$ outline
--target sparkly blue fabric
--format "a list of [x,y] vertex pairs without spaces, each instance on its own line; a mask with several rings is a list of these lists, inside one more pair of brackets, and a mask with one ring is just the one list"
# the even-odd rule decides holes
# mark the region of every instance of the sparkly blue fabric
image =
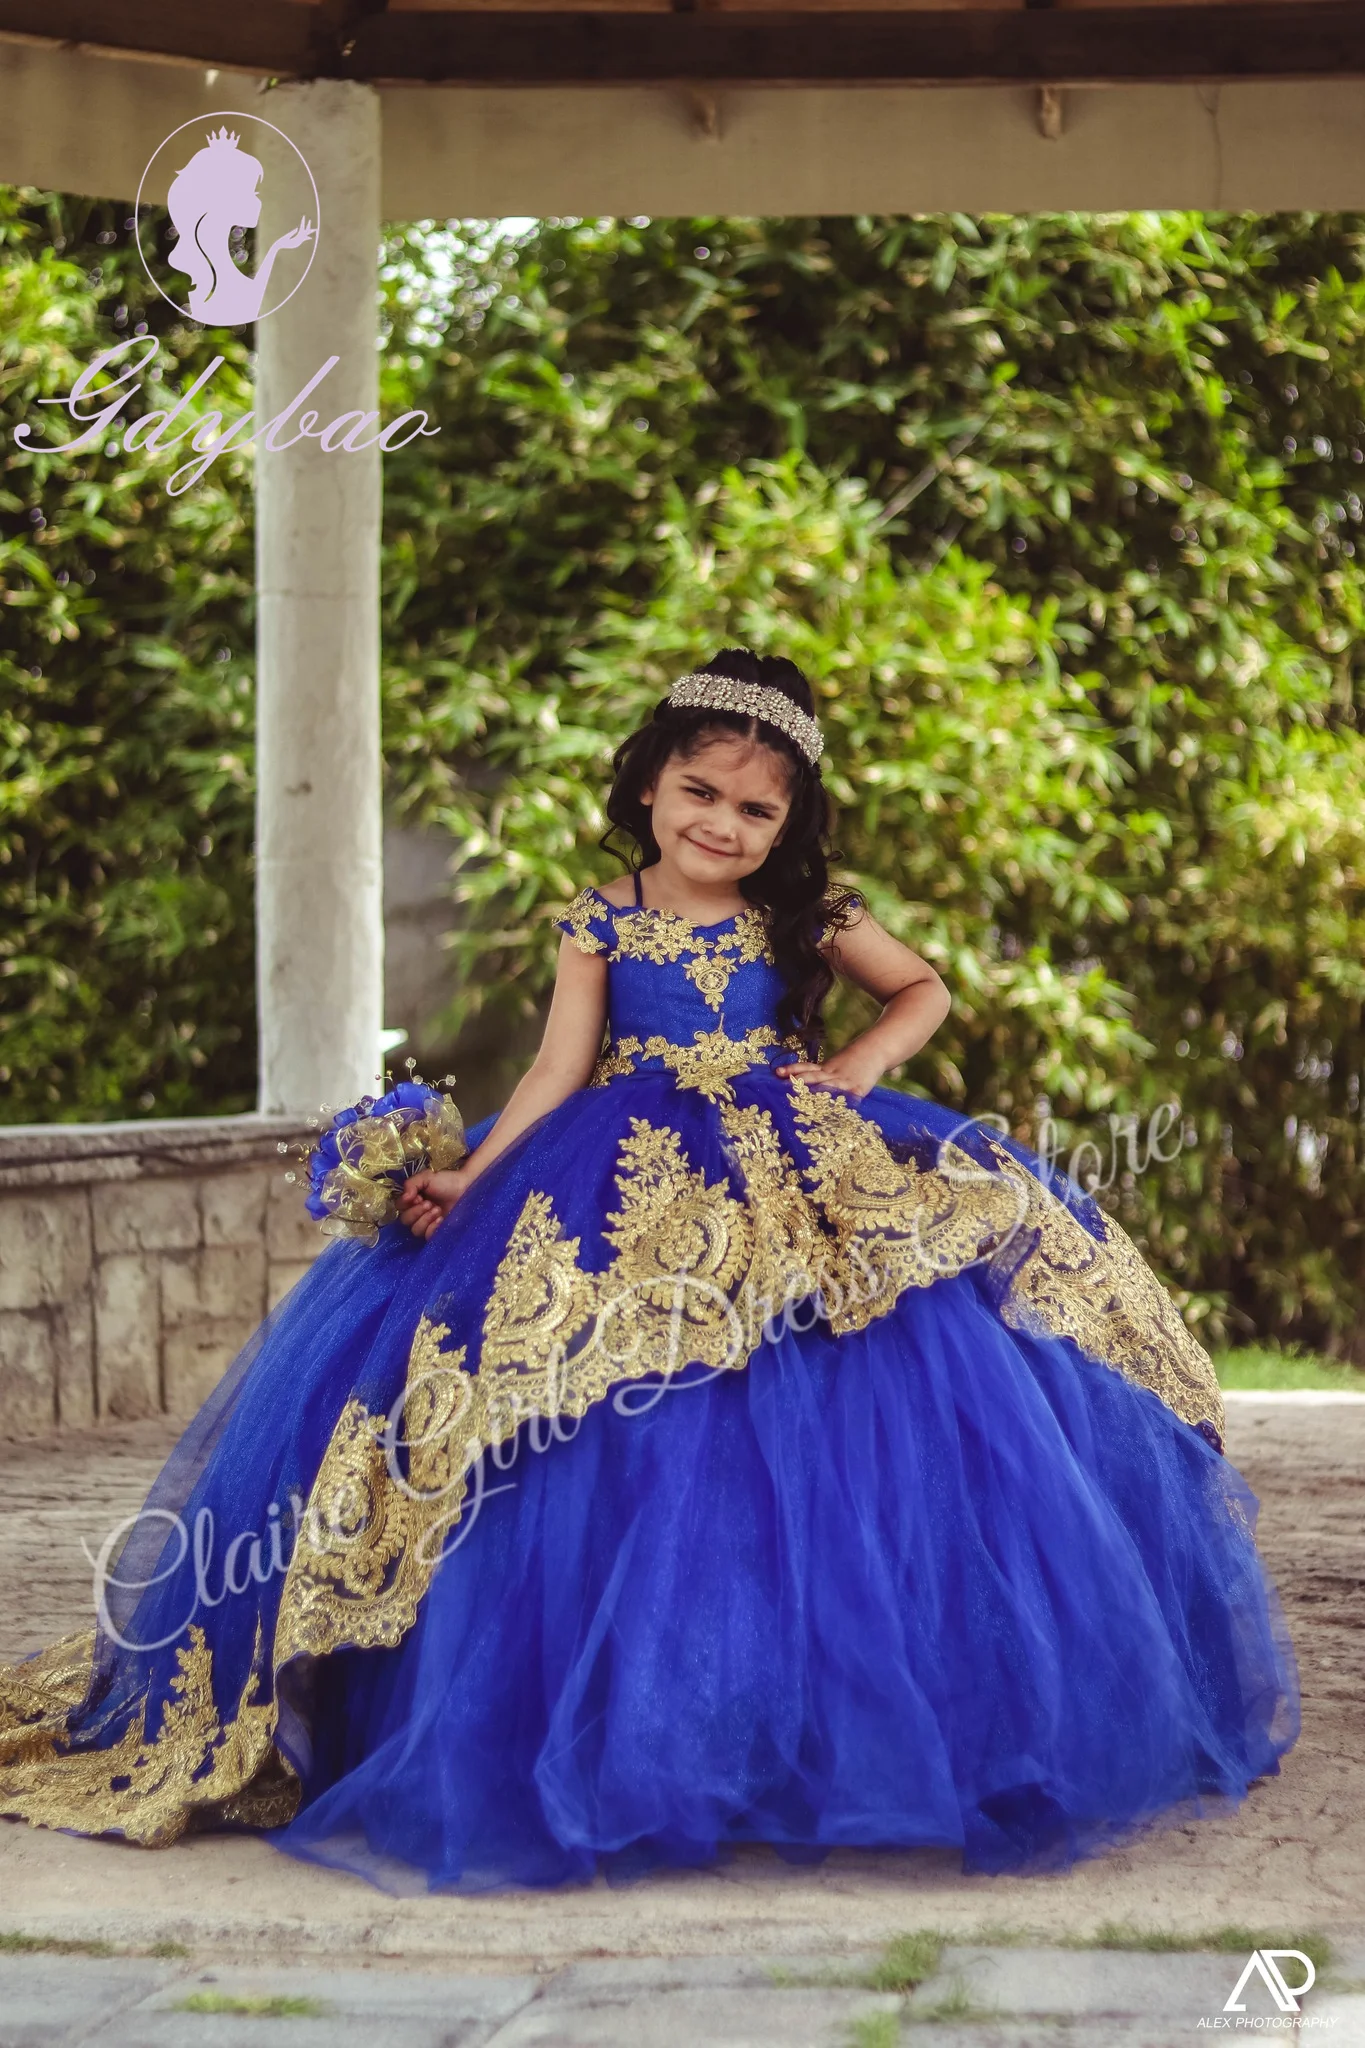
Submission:
[[[351,1869],[393,1890],[543,1885],[723,1860],[737,1843],[761,1842],[800,1862],[839,1846],[953,1849],[975,1870],[1055,1866],[1215,1800],[1239,1799],[1296,1739],[1299,1707],[1292,1649],[1253,1540],[1256,1500],[1206,1435],[1068,1339],[1024,1335],[1001,1320],[998,1276],[980,1266],[906,1291],[864,1330],[838,1336],[814,1313],[762,1341],[742,1370],[654,1376],[536,1439],[528,1428],[486,1466],[411,1626],[393,1648],[346,1648],[279,1674],[279,1745],[304,1780],[302,1810],[271,1838],[288,1853]],[[733,1172],[714,1102],[645,1055],[631,1072],[575,1094],[508,1149],[424,1245],[393,1224],[374,1246],[333,1243],[266,1323],[187,1433],[151,1499],[189,1522],[206,1507],[219,1534],[207,1593],[219,1592],[230,1532],[270,1528],[272,1508],[307,1490],[347,1400],[384,1412],[400,1395],[418,1317],[438,1314],[477,1365],[480,1307],[529,1193],[544,1192],[588,1265],[604,1266],[620,1141],[637,1118],[678,1131],[689,1162],[717,1178]],[[164,1575],[112,1603],[121,1633],[156,1650],[101,1645],[100,1676],[77,1734],[96,1745],[117,1736],[134,1701],[164,1699],[191,1610],[212,1644],[220,1708],[238,1699],[260,1625],[268,1640],[280,1594],[278,1573],[205,1603],[160,1528],[136,1535],[120,1569],[128,1580]],[[611,1040],[741,1035],[774,1024],[779,983],[762,958],[735,965],[718,1010],[677,962],[614,956],[609,966]],[[882,1087],[857,1105],[906,1156],[974,1138],[953,1111]],[[737,1102],[765,1107],[793,1158],[802,1154],[776,1046],[732,1082]],[[630,911],[598,901],[584,937],[613,952]],[[1059,1175],[1052,1189],[1094,1234],[1102,1225],[1091,1200]]]

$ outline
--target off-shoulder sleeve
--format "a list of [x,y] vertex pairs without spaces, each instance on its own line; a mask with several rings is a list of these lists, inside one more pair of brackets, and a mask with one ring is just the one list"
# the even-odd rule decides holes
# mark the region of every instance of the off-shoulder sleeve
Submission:
[[578,949],[586,954],[602,954],[611,951],[613,940],[610,908],[595,891],[586,887],[554,921],[556,928],[569,935]]
[[[859,906],[851,917],[846,914],[835,915],[832,902],[828,897],[820,909],[821,926],[816,941],[819,947],[827,947],[855,922],[863,907]],[[841,900],[835,897],[834,902]]]
[[834,917],[822,906],[820,913],[820,928],[816,937],[817,946],[824,948],[834,941],[844,927],[840,920]]

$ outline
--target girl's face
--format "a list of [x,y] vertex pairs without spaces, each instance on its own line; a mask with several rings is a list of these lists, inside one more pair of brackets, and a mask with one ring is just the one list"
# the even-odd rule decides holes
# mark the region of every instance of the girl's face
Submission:
[[703,887],[736,882],[757,871],[781,836],[791,806],[784,763],[772,749],[736,734],[706,740],[688,758],[675,753],[660,771],[654,784],[642,792],[641,800],[651,806],[653,831],[662,856],[686,879]]

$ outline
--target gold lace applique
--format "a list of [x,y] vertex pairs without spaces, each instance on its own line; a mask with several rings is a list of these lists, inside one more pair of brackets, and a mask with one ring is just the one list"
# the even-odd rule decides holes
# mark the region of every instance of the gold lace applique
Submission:
[[[463,1352],[441,1353],[446,1327],[422,1318],[410,1349],[404,1433],[422,1438],[403,1479],[386,1440],[386,1418],[349,1402],[327,1450],[304,1517],[304,1535],[291,1562],[275,1638],[275,1665],[303,1652],[392,1644],[413,1621],[449,1531],[458,1523],[475,1463],[531,1418],[579,1417],[620,1382],[677,1369],[695,1358],[717,1367],[742,1363],[743,1330],[728,1300],[746,1265],[752,1230],[742,1204],[685,1162],[678,1134],[635,1118],[620,1153],[621,1207],[607,1218],[606,1237],[616,1253],[606,1273],[591,1273],[578,1264],[579,1240],[565,1237],[546,1195],[528,1194],[489,1294],[478,1374],[463,1370]],[[427,1387],[427,1408],[413,1416],[414,1393]]]
[[578,1336],[592,1313],[595,1291],[593,1278],[578,1265],[579,1238],[565,1238],[549,1197],[535,1190],[528,1194],[495,1277],[484,1315],[477,1400],[487,1412],[487,1388],[494,1375],[512,1375],[533,1401],[540,1395],[550,1361]]
[[840,1096],[826,1089],[797,1083],[796,1126],[812,1158],[804,1177],[839,1247],[842,1267],[855,1263],[860,1273],[878,1276],[873,1292],[852,1290],[848,1300],[831,1309],[832,1327],[839,1333],[859,1329],[888,1310],[903,1291],[961,1273],[1001,1244],[1019,1219],[1019,1192],[1002,1176],[983,1167],[950,1141],[939,1145],[937,1166],[926,1168],[896,1160],[875,1124]]
[[[464,1348],[446,1354],[440,1347],[449,1327],[422,1317],[411,1344],[400,1429],[353,1397],[341,1412],[312,1488],[287,1573],[274,1633],[275,1668],[299,1654],[324,1655],[344,1643],[367,1647],[395,1645],[412,1624],[440,1556],[434,1538],[445,1517],[457,1519],[464,1492],[464,1429],[474,1382],[463,1370]],[[398,1475],[396,1452],[399,1442],[409,1449],[406,1478]]]
[[[260,1623],[251,1672],[232,1719],[220,1721],[212,1690],[212,1655],[200,1625],[191,1625],[155,1739],[145,1738],[145,1702],[119,1740],[103,1750],[60,1750],[68,1715],[86,1695],[94,1632],[70,1638],[22,1666],[0,1671],[0,1813],[88,1834],[116,1831],[145,1846],[165,1846],[194,1821],[262,1828],[282,1825],[296,1811],[302,1788],[273,1741],[279,1712],[275,1698],[261,1701]],[[285,1579],[274,1635],[273,1669],[300,1655],[321,1655],[345,1643],[392,1646],[410,1628],[440,1557],[439,1534],[458,1516],[470,1459],[462,1419],[473,1382],[460,1370],[464,1353],[440,1350],[447,1328],[422,1319],[411,1346],[400,1433],[353,1398],[341,1413],[311,1492]],[[398,1475],[391,1438],[408,1446],[407,1476]]]
[[775,964],[768,942],[766,924],[761,912],[749,905],[732,920],[733,928],[714,937],[676,912],[637,907],[615,920],[616,943],[611,958],[666,964],[682,963],[683,971],[712,1010],[719,1012],[730,980],[738,966],[760,960]]
[[621,1151],[617,1182],[622,1206],[607,1217],[604,1235],[617,1254],[598,1283],[598,1304],[590,1344],[581,1369],[572,1361],[575,1401],[602,1398],[619,1377],[635,1379],[652,1372],[672,1373],[694,1360],[715,1369],[743,1363],[730,1299],[747,1272],[751,1254],[752,1220],[723,1182],[708,1182],[702,1172],[687,1166],[678,1132],[635,1118]]
[[[263,1768],[272,1776],[275,1810],[296,1808],[301,1789],[272,1745],[277,1710],[273,1701],[259,1702],[261,1634],[259,1624],[250,1672],[233,1716],[225,1725],[218,1713],[212,1688],[212,1655],[201,1626],[191,1624],[188,1644],[177,1651],[177,1666],[155,1738],[146,1739],[144,1702],[119,1741],[101,1750],[60,1751],[61,1729],[50,1730],[38,1747],[30,1725],[0,1739],[0,1812],[38,1824],[91,1834],[115,1831],[144,1846],[164,1846],[182,1834],[196,1809],[228,1820],[227,1804],[241,1800]],[[7,1692],[26,1667],[2,1674]],[[84,1695],[84,1683],[67,1710]]]
[[679,1044],[657,1034],[644,1041],[632,1035],[613,1042],[599,1059],[589,1085],[602,1085],[619,1075],[635,1073],[637,1058],[659,1059],[666,1070],[673,1072],[680,1087],[694,1088],[715,1102],[730,1097],[729,1081],[755,1064],[767,1048],[786,1045],[796,1057],[805,1057],[799,1038],[784,1038],[772,1028],[758,1025],[739,1038],[728,1035],[722,1027],[696,1033],[690,1045]]
[[[1222,1441],[1225,1408],[1211,1359],[1186,1328],[1167,1292],[1119,1225],[1099,1211],[1103,1236],[1097,1240],[1063,1202],[984,1128],[981,1134],[999,1169],[993,1172],[951,1142],[941,1143],[933,1169],[897,1162],[874,1124],[838,1096],[799,1084],[798,1128],[813,1158],[806,1178],[842,1248],[857,1252],[886,1283],[873,1302],[989,1259],[1007,1284],[999,1312],[1007,1326],[1030,1334],[1074,1340],[1085,1354],[1151,1390],[1189,1424],[1209,1423]],[[885,1307],[862,1305],[830,1316],[835,1330],[860,1327]]]
[[595,1087],[604,1085],[613,1078],[635,1072],[635,1059],[643,1050],[642,1041],[635,1035],[626,1035],[620,1039],[612,1041],[599,1056],[588,1085]]
[[607,941],[593,927],[607,922],[606,908],[601,898],[590,888],[584,888],[554,921],[560,929],[567,927],[568,933],[577,949],[589,955],[608,953],[610,949]]
[[1000,1313],[1009,1326],[1038,1336],[1070,1338],[1086,1353],[1154,1392],[1186,1422],[1209,1422],[1222,1442],[1226,1412],[1211,1359],[1187,1327],[1166,1290],[1120,1225],[1098,1210],[1103,1237],[1097,1241],[1074,1214],[987,1132],[987,1145],[1028,1198],[1021,1255]]
[[672,1369],[694,1357],[715,1365],[733,1362],[728,1296],[743,1274],[749,1242],[749,1221],[727,1187],[687,1164],[678,1132],[633,1117],[618,1154],[619,1207],[606,1217],[603,1235],[615,1253],[605,1271],[591,1272],[577,1265],[578,1240],[565,1237],[546,1195],[528,1194],[517,1229],[518,1255],[502,1261],[484,1317],[484,1339],[476,1388],[488,1387],[482,1411],[514,1429],[519,1418],[498,1411],[499,1392],[519,1404],[522,1413],[581,1415],[619,1380]]
[[[731,929],[710,938],[707,926],[699,926],[674,909],[652,909],[640,903],[631,906],[611,904],[594,889],[582,889],[554,923],[567,930],[580,952],[605,952],[614,961],[653,961],[658,968],[679,964],[711,1010],[718,1010],[735,969],[755,960],[777,964],[767,941],[767,928],[762,911],[750,902],[730,921]],[[613,940],[601,937],[595,926],[607,926]]]
[[6,1763],[50,1754],[54,1738],[62,1736],[69,1713],[81,1703],[88,1688],[95,1642],[94,1630],[88,1629],[63,1638],[18,1665],[0,1667],[0,1755]]
[[847,1274],[837,1277],[834,1270],[836,1249],[789,1153],[784,1148],[770,1113],[756,1104],[738,1106],[727,1088],[719,1109],[728,1152],[742,1175],[750,1227],[749,1261],[742,1292],[748,1331],[747,1356],[760,1340],[763,1322],[778,1312],[784,1303],[800,1301],[819,1291],[827,1299],[832,1286],[847,1286]]
[[[606,953],[611,960],[636,960],[662,965],[679,964],[712,1010],[719,1012],[730,980],[737,967],[760,960],[775,964],[762,911],[747,905],[728,923],[733,927],[714,936],[679,913],[645,906],[614,906],[593,889],[585,888],[555,921],[582,951],[592,954]],[[609,943],[594,927],[605,923],[613,936]]]
[[[941,1144],[933,1167],[898,1161],[871,1120],[833,1092],[793,1082],[797,1127],[810,1164],[798,1169],[766,1108],[733,1099],[733,1056],[721,1056],[729,1074],[698,1075],[717,1108],[739,1192],[688,1165],[679,1133],[634,1117],[618,1157],[619,1204],[602,1233],[613,1255],[602,1271],[582,1266],[580,1240],[565,1235],[548,1194],[528,1193],[486,1305],[478,1373],[438,1352],[444,1328],[423,1323],[414,1342],[408,1385],[444,1368],[457,1386],[431,1410],[452,1417],[446,1450],[427,1454],[432,1485],[400,1516],[376,1500],[358,1524],[356,1558],[339,1578],[363,1596],[378,1565],[384,1585],[407,1587],[398,1607],[348,1597],[326,1639],[361,1644],[392,1640],[392,1623],[410,1621],[432,1569],[431,1538],[458,1522],[473,1464],[531,1418],[579,1417],[620,1384],[697,1362],[715,1369],[743,1367],[781,1306],[817,1294],[834,1333],[858,1331],[891,1310],[903,1292],[996,1260],[1009,1283],[1001,1315],[1009,1327],[1074,1338],[1086,1354],[1156,1392],[1188,1422],[1223,1423],[1213,1369],[1128,1239],[1112,1224],[1099,1241],[1003,1147],[992,1146],[997,1171],[952,1143]],[[362,1416],[337,1432],[337,1477],[350,1469],[347,1446],[356,1436],[377,1447],[383,1419]],[[400,1483],[372,1450],[363,1483],[366,1492]],[[418,1570],[393,1557],[393,1533],[427,1555]],[[283,1635],[276,1659],[305,1640]]]

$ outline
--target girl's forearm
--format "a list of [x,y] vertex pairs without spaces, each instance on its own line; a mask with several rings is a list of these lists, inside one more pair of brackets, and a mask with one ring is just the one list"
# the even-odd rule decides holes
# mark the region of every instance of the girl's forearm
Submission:
[[560,1071],[532,1066],[517,1085],[491,1131],[468,1157],[465,1170],[469,1180],[476,1178],[539,1118],[556,1108],[584,1083]]
[[921,1050],[945,1020],[951,1008],[951,999],[942,981],[915,982],[888,1001],[876,1023],[852,1041],[848,1050],[856,1049],[858,1054],[878,1063],[883,1074],[898,1067]]

